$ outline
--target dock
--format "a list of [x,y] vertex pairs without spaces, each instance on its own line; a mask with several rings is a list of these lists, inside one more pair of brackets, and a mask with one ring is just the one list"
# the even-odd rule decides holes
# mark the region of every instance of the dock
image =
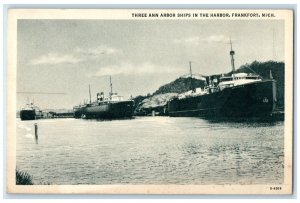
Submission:
[[43,111],[43,114],[42,119],[46,119],[61,118],[74,118],[74,114],[73,110],[69,110],[63,111],[59,110],[55,111],[57,110],[53,110],[49,111]]

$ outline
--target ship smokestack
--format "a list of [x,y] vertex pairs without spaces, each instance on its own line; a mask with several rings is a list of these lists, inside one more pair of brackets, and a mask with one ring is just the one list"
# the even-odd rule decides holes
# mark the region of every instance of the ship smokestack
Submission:
[[230,50],[231,62],[232,70],[233,74],[233,78],[234,78],[235,70],[234,57],[235,53],[232,48],[232,43],[230,38],[231,52]]

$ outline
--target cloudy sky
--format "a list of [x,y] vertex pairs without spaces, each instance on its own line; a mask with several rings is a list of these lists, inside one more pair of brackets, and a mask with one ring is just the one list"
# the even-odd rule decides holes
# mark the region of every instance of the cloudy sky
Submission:
[[231,71],[229,53],[230,49],[229,38],[233,40],[233,47],[236,53],[235,59],[236,67],[255,60],[260,61],[276,60],[284,62],[284,22],[276,20],[164,20],[157,21],[131,20],[18,20],[18,43],[17,92],[46,92],[53,93],[58,92],[65,93],[64,95],[42,94],[17,94],[17,108],[19,109],[26,103],[27,99],[34,100],[35,104],[42,108],[71,108],[88,98],[88,85],[91,84],[92,99],[96,99],[96,93],[103,91],[108,95],[109,89],[109,75],[112,75],[113,90],[126,98],[152,93],[162,85],[168,83],[189,72],[189,61],[192,61],[193,72],[207,75]]

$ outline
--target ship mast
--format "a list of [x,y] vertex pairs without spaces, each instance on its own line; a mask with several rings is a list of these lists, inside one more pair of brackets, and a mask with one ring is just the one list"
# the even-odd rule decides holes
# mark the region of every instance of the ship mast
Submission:
[[235,70],[234,57],[235,53],[232,48],[232,43],[230,38],[231,52],[230,50],[231,62],[233,77],[234,80],[235,78]]
[[192,78],[192,70],[191,65],[191,61],[189,61],[190,71],[190,75]]
[[91,105],[91,94],[90,83],[89,85],[89,93],[90,103]]
[[111,75],[110,77],[110,98],[111,98],[113,93],[112,88]]
[[194,90],[193,83],[192,72],[191,61],[189,61],[190,73],[190,79],[191,77],[190,82],[190,88],[193,92]]

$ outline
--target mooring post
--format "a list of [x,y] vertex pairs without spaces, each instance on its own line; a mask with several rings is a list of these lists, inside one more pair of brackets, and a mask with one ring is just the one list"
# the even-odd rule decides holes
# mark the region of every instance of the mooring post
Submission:
[[38,139],[38,127],[37,123],[34,124],[35,130],[35,138],[37,142]]

